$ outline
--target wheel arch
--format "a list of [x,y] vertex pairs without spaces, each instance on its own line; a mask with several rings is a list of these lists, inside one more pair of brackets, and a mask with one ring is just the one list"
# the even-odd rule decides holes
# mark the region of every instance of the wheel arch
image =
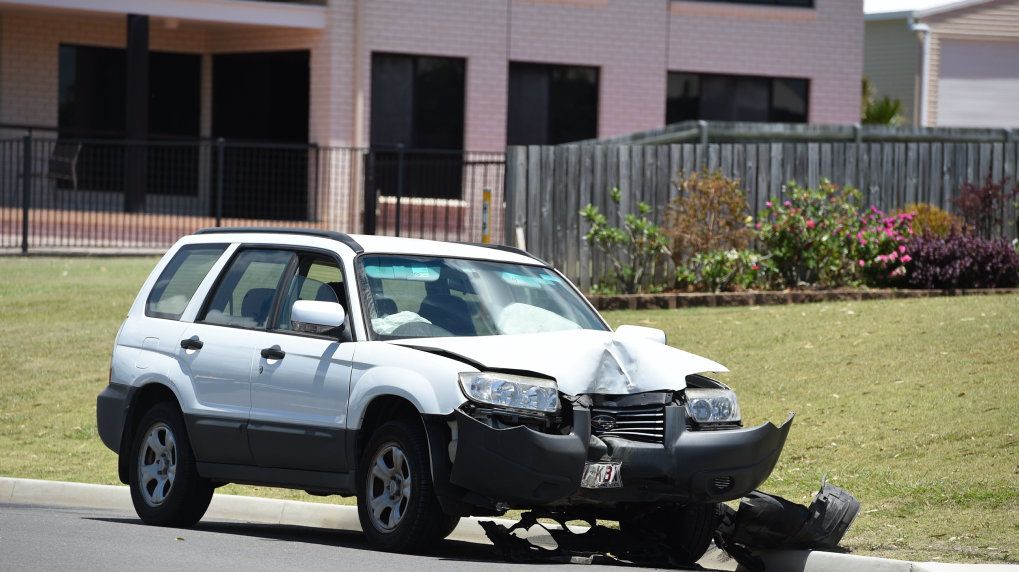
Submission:
[[118,455],[118,476],[122,483],[128,484],[129,480],[129,460],[130,450],[138,424],[147,411],[158,403],[167,402],[173,403],[181,411],[180,399],[169,385],[156,381],[152,381],[137,388],[132,395],[125,414],[125,422]]

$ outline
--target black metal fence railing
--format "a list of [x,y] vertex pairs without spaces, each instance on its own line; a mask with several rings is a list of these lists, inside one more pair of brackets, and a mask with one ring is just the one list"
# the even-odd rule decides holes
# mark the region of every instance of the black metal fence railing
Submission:
[[[207,226],[292,226],[459,241],[481,241],[483,232],[501,238],[502,191],[504,174],[504,154],[407,150],[387,150],[211,140],[134,142],[111,138],[79,138],[34,132],[12,137],[9,129],[0,140],[0,252],[88,249],[149,250],[165,249],[181,236]],[[491,225],[481,219],[484,211]]]

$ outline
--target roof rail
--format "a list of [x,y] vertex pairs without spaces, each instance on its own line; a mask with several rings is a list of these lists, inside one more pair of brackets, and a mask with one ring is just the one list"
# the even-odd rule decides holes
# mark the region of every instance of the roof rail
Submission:
[[508,252],[528,257],[537,261],[546,266],[551,266],[549,263],[520,248],[507,245],[491,243],[486,243],[466,242],[461,244],[463,244],[485,248],[493,249],[501,251]]
[[308,228],[284,227],[214,227],[200,229],[194,232],[195,235],[210,234],[244,233],[293,234],[318,237],[334,240],[342,243],[358,254],[363,253],[364,249],[356,240],[344,233]]

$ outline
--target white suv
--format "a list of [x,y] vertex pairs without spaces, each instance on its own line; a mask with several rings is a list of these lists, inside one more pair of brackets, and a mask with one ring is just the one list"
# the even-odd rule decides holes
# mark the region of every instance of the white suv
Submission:
[[569,281],[545,263],[517,249],[293,229],[207,229],[181,239],[160,261],[142,288],[116,338],[108,386],[98,395],[98,429],[103,442],[119,455],[119,476],[130,487],[136,511],[145,523],[188,527],[203,516],[215,487],[231,482],[302,489],[314,494],[356,495],[362,528],[373,547],[399,551],[424,551],[451,532],[462,515],[495,515],[514,507],[574,518],[617,520],[630,530],[664,532],[677,557],[695,560],[707,548],[718,502],[742,497],[769,476],[783,446],[791,423],[743,428],[734,392],[701,373],[726,370],[716,362],[666,346],[663,331],[625,325],[614,332]]

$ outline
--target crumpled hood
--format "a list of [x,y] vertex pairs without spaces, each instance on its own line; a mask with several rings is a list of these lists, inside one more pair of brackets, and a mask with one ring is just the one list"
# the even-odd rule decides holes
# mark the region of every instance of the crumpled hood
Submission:
[[677,390],[685,388],[685,376],[705,372],[727,372],[727,368],[711,360],[668,346],[644,339],[622,336],[615,333],[589,330],[574,330],[562,332],[492,336],[406,339],[389,342],[409,347],[440,350],[463,357],[491,369],[505,369],[535,372],[556,378],[560,391],[570,395],[593,393],[619,395],[661,390]]

